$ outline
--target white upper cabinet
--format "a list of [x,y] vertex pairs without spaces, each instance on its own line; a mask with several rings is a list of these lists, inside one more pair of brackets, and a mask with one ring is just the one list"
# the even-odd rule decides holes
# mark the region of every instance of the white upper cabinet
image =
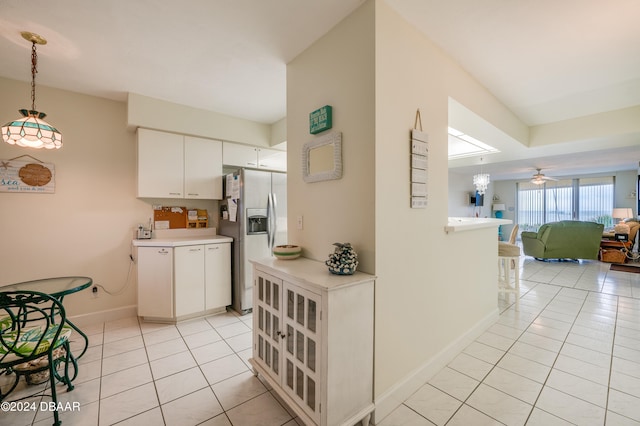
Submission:
[[275,150],[273,149],[257,148],[258,158],[258,168],[279,171],[287,171],[287,155],[286,151]]
[[222,199],[222,142],[218,141],[185,136],[184,139],[184,182],[185,198],[196,199]]
[[143,129],[138,129],[138,150],[137,154],[138,170],[138,197],[163,198],[184,198],[184,157],[183,136],[174,134],[159,132]]
[[287,166],[286,161],[286,151],[262,148],[246,145],[224,142],[223,147],[223,161],[224,165],[281,171],[286,171]]
[[137,197],[162,198],[215,199],[222,199],[222,142],[145,129],[138,129],[138,192]]
[[244,167],[257,168],[257,155],[256,148],[251,146],[224,142],[223,145],[223,161],[224,165]]

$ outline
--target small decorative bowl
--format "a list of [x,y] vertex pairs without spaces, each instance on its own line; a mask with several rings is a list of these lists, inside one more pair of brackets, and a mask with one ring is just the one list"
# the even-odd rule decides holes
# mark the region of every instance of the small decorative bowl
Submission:
[[300,246],[294,245],[279,245],[274,247],[273,252],[274,256],[279,259],[286,260],[292,260],[297,258],[301,255],[302,249]]

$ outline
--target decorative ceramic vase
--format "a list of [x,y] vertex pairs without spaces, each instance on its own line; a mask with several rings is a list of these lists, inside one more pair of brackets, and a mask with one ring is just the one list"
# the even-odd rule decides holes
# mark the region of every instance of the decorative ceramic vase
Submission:
[[349,243],[334,243],[335,249],[334,253],[330,254],[328,259],[325,263],[331,273],[339,275],[349,275],[354,274],[358,265],[357,255]]
[[273,248],[273,253],[276,258],[284,260],[290,260],[298,258],[301,254],[302,250],[300,246],[294,245],[278,245]]

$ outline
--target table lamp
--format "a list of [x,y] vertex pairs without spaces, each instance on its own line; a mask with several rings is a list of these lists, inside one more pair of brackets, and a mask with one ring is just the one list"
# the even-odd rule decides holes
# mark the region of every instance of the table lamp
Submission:
[[614,227],[614,232],[622,234],[629,234],[630,230],[629,225],[622,222],[622,220],[633,217],[633,212],[631,208],[614,208],[612,213],[612,217],[619,220]]
[[506,210],[506,205],[502,203],[498,204],[493,204],[492,208],[495,213],[494,213],[496,218],[502,218],[503,216],[503,211]]

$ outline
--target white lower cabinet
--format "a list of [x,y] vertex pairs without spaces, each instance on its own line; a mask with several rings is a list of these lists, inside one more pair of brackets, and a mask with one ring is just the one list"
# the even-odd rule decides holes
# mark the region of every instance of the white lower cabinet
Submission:
[[174,247],[138,247],[138,315],[148,320],[171,321],[198,316],[218,310],[222,310],[231,303],[231,254],[230,243],[190,245]]
[[231,275],[231,253],[230,244],[208,244],[204,246],[204,295],[205,310],[208,310],[231,305],[232,290]]
[[173,317],[173,248],[161,247],[139,247],[137,250],[138,315],[142,317],[170,318]]
[[175,311],[175,316],[179,317],[205,311],[204,296],[204,282],[205,278],[204,257],[205,252],[203,244],[195,246],[181,246],[174,249]]
[[352,425],[362,420],[367,423],[373,408],[373,315],[374,276],[358,273],[351,276],[332,276],[323,263],[304,259],[291,261],[266,260],[254,263],[253,348],[252,365],[257,373],[263,375],[273,388],[306,424],[329,425]]

